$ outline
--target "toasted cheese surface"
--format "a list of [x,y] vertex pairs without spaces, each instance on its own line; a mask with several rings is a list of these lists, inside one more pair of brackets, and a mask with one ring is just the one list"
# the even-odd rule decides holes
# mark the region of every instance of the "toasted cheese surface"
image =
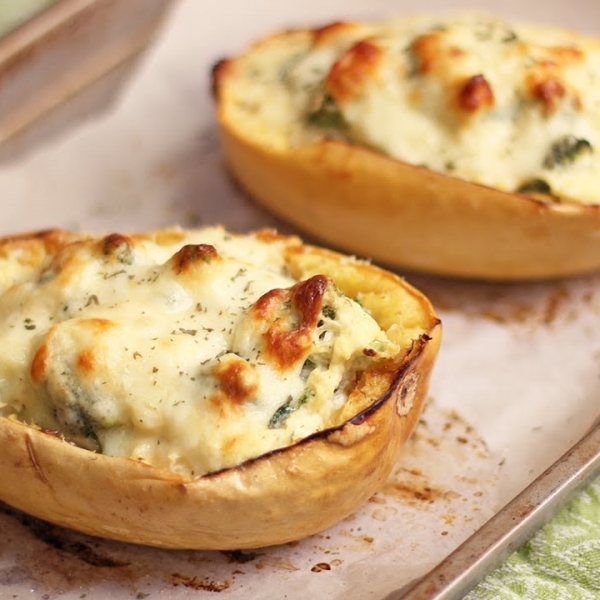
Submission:
[[136,235],[81,236],[54,231],[31,237],[0,239],[0,416],[14,418],[58,434],[79,446],[110,455],[138,459],[192,478],[230,467],[338,424],[349,394],[361,373],[371,364],[399,350],[361,304],[343,295],[329,277],[317,274],[300,280],[291,275],[286,263],[286,250],[301,245],[297,238],[284,238],[267,231],[234,236],[218,226],[194,231],[174,229]]
[[551,199],[594,204],[600,201],[600,42],[568,30],[529,24],[506,23],[490,15],[469,14],[423,15],[369,23],[334,23],[318,29],[284,32],[263,40],[239,57],[216,66],[217,90],[244,134],[274,149],[287,149],[328,137],[365,146],[392,158],[505,191],[544,195]]

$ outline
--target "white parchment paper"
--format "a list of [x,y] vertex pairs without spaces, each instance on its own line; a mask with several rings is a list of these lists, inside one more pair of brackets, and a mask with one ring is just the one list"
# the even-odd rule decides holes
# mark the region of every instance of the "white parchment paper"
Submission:
[[[53,599],[208,598],[218,594],[225,598],[384,598],[430,569],[564,452],[582,435],[599,410],[598,383],[600,372],[600,275],[548,283],[505,285],[458,282],[411,274],[404,275],[432,299],[444,323],[444,339],[432,381],[430,401],[415,435],[385,487],[351,517],[324,533],[295,544],[248,553],[169,552],[97,540],[46,525],[0,504],[0,597]],[[215,130],[208,70],[214,62],[274,28],[338,18],[415,10],[408,1],[305,0],[301,3],[181,0],[156,44],[145,57],[116,101],[83,121],[70,126],[68,111],[58,117],[55,134],[39,140],[29,131],[27,145],[16,143],[0,149],[0,234],[50,227],[103,231],[131,231],[176,224],[188,226],[220,222],[237,231],[272,225],[284,232],[292,231],[243,196],[224,171]],[[502,14],[558,22],[588,30],[600,22],[600,5],[590,1],[528,5],[511,0],[484,4]],[[440,1],[424,2],[420,9],[449,7]]]

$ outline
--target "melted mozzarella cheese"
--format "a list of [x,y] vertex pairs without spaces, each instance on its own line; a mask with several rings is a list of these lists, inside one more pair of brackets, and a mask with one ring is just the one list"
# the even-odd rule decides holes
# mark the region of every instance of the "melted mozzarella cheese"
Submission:
[[[246,126],[250,134],[275,147],[300,145],[323,136],[336,137],[368,147],[399,160],[507,191],[540,191],[540,180],[552,197],[587,203],[600,203],[600,60],[600,43],[567,30],[529,25],[509,24],[489,16],[468,14],[456,16],[429,15],[363,24],[335,24],[322,29],[274,36],[238,59],[231,84],[240,112],[253,113]],[[339,112],[333,125],[310,125],[324,98],[328,98]],[[572,145],[557,164],[548,160],[554,149],[566,143]]]
[[148,236],[120,236],[81,239],[64,245],[54,254],[15,268],[12,280],[0,292],[0,413],[61,433],[66,439],[90,450],[137,459],[192,477],[230,467],[334,425],[357,375],[374,357],[383,356],[394,347],[372,317],[322,275],[298,282],[287,273],[282,241],[251,235],[233,237],[219,227],[190,232],[171,230]]

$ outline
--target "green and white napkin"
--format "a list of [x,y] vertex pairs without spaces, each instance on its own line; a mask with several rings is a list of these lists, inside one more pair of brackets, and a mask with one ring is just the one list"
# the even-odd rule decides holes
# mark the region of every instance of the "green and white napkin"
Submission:
[[489,575],[467,596],[465,600],[591,600],[600,599],[600,477],[579,493],[549,522],[498,568]]

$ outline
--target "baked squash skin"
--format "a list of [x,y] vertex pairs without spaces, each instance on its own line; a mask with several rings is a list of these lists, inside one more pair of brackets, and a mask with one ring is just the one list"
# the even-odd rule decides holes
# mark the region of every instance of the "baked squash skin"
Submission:
[[[600,156],[597,135],[600,117],[596,95],[586,78],[593,78],[600,60],[599,41],[557,28],[505,23],[489,16],[433,15],[374,23],[338,23],[312,29],[291,30],[270,35],[236,56],[217,63],[211,73],[222,149],[231,172],[251,197],[281,218],[329,245],[399,268],[461,278],[504,281],[540,280],[588,273],[600,269]],[[496,44],[504,49],[515,45],[509,60],[522,56],[512,80],[483,65],[473,64],[468,44],[453,46],[452,68],[444,69],[440,24],[465,28],[475,23],[506,33]],[[433,130],[429,161],[402,149],[402,136],[426,139]],[[413,53],[399,52],[414,69],[401,65],[393,71],[385,52],[404,38]],[[311,59],[323,72],[307,82],[304,93],[297,81],[306,76]],[[431,118],[432,106],[418,103],[440,89],[435,118]],[[461,142],[472,161],[460,173]],[[404,98],[392,112],[399,124],[387,112],[395,97]],[[501,167],[503,152],[514,156],[508,166]],[[494,139],[516,140],[496,149]],[[379,89],[393,89],[385,103]],[[413,122],[428,124],[415,134]],[[556,67],[549,72],[548,52]],[[434,164],[438,156],[447,157],[442,164]],[[492,128],[507,123],[499,134]]]
[[[331,278],[344,294],[357,299],[398,345],[396,354],[376,363],[365,371],[350,392],[339,421],[287,446],[278,448],[229,467],[195,477],[160,468],[142,460],[109,455],[79,447],[60,432],[47,430],[9,415],[0,418],[0,499],[23,511],[56,524],[100,537],[165,548],[210,549],[248,549],[289,542],[318,532],[344,518],[368,499],[386,479],[403,445],[415,427],[427,396],[428,384],[441,339],[441,323],[428,299],[398,276],[368,263],[270,232],[260,232],[258,238],[278,244],[288,270],[299,282],[318,275]],[[49,255],[74,244],[97,243],[94,237],[55,231],[0,240],[4,261],[18,245],[24,276],[30,277]],[[187,233],[182,230],[144,234],[143,240],[180,239],[184,245]],[[125,236],[136,242],[137,236]]]

